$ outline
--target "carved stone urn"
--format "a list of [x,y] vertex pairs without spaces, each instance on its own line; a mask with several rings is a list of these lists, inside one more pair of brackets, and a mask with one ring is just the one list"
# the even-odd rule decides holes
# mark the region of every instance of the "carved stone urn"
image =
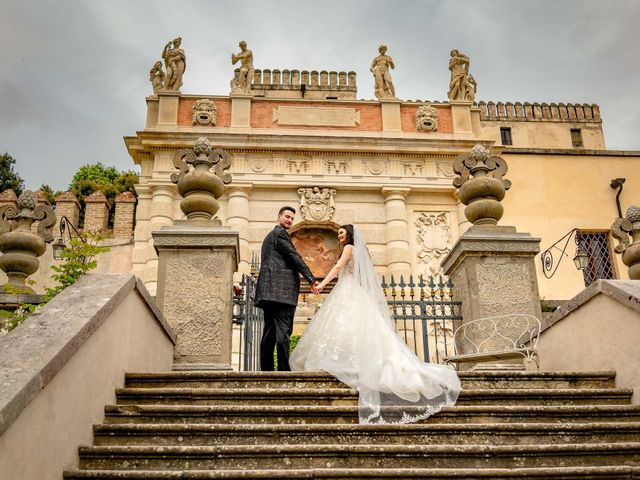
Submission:
[[[26,285],[26,279],[38,270],[39,264],[38,258],[46,251],[45,243],[53,240],[52,229],[55,223],[56,218],[52,208],[46,205],[37,205],[37,197],[33,191],[25,191],[19,197],[16,205],[5,205],[0,208],[0,250],[3,254],[0,258],[0,268],[7,274],[8,282],[5,286],[9,285],[18,289],[23,293],[35,293],[32,289]],[[32,223],[38,222],[37,235],[31,231]]]
[[640,280],[640,207],[636,206],[630,206],[627,210],[624,218],[617,218],[611,228],[611,233],[620,243],[615,247],[614,252],[622,254],[622,261],[629,269],[628,275],[631,280]]
[[[178,192],[183,198],[180,205],[188,220],[199,221],[210,221],[219,209],[219,204],[217,200],[224,192],[224,185],[232,182],[232,177],[228,170],[231,164],[231,157],[225,150],[218,148],[213,150],[209,141],[206,137],[201,137],[196,140],[193,150],[187,149],[179,150],[174,156],[173,165],[181,171],[171,175],[171,181],[177,184]],[[209,171],[213,168],[213,172]]]
[[470,153],[458,156],[453,163],[454,172],[458,174],[453,183],[455,187],[459,188],[459,196],[462,203],[466,206],[464,213],[468,220],[475,225],[496,225],[502,216],[504,210],[500,202],[511,185],[510,181],[503,179],[508,169],[506,162],[500,157],[490,155],[486,148],[478,144],[472,148]]

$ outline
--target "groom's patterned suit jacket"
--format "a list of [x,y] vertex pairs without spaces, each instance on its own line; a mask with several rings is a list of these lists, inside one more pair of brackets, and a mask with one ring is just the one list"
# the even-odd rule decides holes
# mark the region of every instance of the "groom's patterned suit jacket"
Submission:
[[262,302],[269,301],[292,305],[297,305],[300,285],[299,273],[311,284],[316,279],[295,248],[287,231],[278,224],[265,238],[262,245],[260,271],[257,284],[255,301],[257,306],[263,306]]

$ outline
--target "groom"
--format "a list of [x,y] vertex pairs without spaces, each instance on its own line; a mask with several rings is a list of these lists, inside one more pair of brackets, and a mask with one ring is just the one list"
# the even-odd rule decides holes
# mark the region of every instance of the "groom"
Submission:
[[274,371],[274,344],[277,348],[278,371],[290,371],[289,360],[289,346],[295,312],[298,301],[300,282],[299,273],[307,280],[315,293],[318,283],[310,270],[296,250],[287,231],[292,226],[296,211],[293,207],[285,206],[279,210],[277,226],[264,238],[261,253],[261,267],[257,283],[255,301],[257,306],[264,310],[264,326],[260,349],[260,365],[262,371]]

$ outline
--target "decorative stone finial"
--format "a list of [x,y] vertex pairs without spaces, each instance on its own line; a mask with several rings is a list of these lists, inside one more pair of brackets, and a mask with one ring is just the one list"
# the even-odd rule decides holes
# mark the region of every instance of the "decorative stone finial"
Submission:
[[167,43],[164,48],[162,53],[162,57],[165,63],[165,67],[166,73],[163,91],[170,91],[179,92],[182,85],[183,84],[182,79],[186,66],[186,57],[183,49],[180,48],[182,40],[180,36],[175,39]]
[[[232,177],[228,170],[231,164],[231,157],[225,150],[218,148],[212,149],[209,140],[202,136],[195,141],[193,150],[187,149],[180,149],[174,156],[172,164],[181,171],[171,175],[171,181],[177,184],[178,192],[184,198],[181,202],[181,208],[189,220],[210,220],[220,208],[217,200],[224,192],[224,185],[232,182]],[[213,166],[214,172],[209,172]]]
[[627,210],[625,217],[616,219],[611,228],[611,235],[618,240],[619,244],[615,247],[614,252],[622,254],[622,262],[629,267],[629,278],[633,280],[640,280],[640,207],[636,206],[630,206]]
[[231,59],[233,66],[240,60],[241,66],[237,74],[231,81],[231,89],[232,93],[240,93],[247,94],[251,93],[251,83],[254,77],[253,56],[252,51],[248,49],[245,41],[240,41],[239,46],[241,51],[237,54],[232,54]]
[[[8,284],[23,290],[27,293],[34,293],[32,289],[25,284],[27,277],[36,272],[39,266],[38,257],[45,253],[45,243],[53,240],[52,229],[57,219],[52,208],[45,204],[38,205],[36,193],[27,190],[22,193],[18,199],[16,205],[3,205],[0,209],[0,250],[3,254],[0,258],[0,268],[8,275]],[[32,233],[31,227],[34,222],[38,222],[37,234]]]
[[459,175],[453,180],[453,185],[458,188],[461,202],[467,206],[464,212],[468,220],[475,225],[495,225],[503,214],[503,208],[500,202],[511,185],[510,181],[503,178],[508,169],[506,162],[501,157],[491,156],[488,150],[478,143],[472,149],[470,153],[458,156],[453,163],[453,171]]
[[426,131],[426,132],[438,130],[438,114],[436,109],[432,105],[428,104],[429,105],[423,105],[418,108],[416,112],[416,129],[419,131]]
[[451,76],[448,95],[449,100],[458,101],[474,101],[477,89],[477,84],[474,78],[469,72],[470,62],[469,57],[454,49],[450,53],[449,69],[451,72]]

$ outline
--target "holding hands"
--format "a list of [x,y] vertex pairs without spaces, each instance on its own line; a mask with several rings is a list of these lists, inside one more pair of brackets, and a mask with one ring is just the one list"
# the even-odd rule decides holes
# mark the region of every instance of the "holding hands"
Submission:
[[321,283],[316,280],[317,281],[314,281],[311,287],[311,289],[314,294],[318,294],[321,293],[321,292],[324,287]]

